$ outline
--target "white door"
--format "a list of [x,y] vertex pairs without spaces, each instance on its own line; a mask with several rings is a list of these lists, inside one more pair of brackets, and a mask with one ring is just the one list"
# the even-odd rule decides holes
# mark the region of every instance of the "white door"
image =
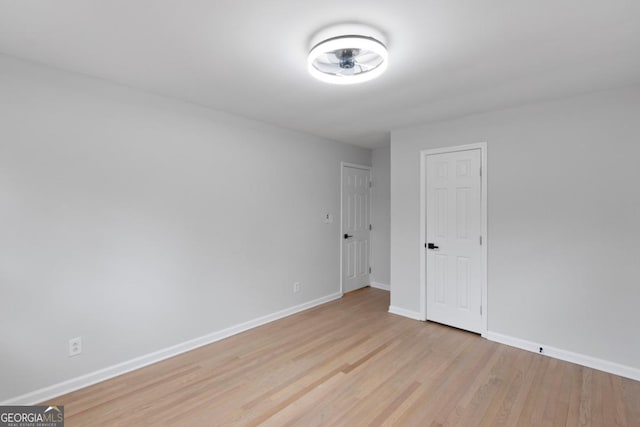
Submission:
[[342,174],[342,292],[346,293],[369,285],[370,265],[369,261],[370,247],[370,170],[344,165]]
[[427,319],[474,332],[480,332],[482,326],[481,303],[482,299],[481,230],[481,157],[480,148],[447,153],[428,155],[426,161],[426,277]]

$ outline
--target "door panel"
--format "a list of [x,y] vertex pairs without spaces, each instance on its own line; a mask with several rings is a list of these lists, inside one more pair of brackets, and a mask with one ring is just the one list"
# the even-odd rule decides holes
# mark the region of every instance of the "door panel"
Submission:
[[[369,228],[370,220],[370,170],[344,166],[343,171],[342,205],[343,255],[342,263],[343,279],[343,292],[348,292],[369,285],[370,247],[370,232]],[[350,236],[345,239],[345,235]]]
[[428,155],[426,165],[426,242],[434,244],[434,249],[426,249],[426,259],[427,319],[475,332],[480,332],[482,323],[481,310],[481,202],[480,149]]

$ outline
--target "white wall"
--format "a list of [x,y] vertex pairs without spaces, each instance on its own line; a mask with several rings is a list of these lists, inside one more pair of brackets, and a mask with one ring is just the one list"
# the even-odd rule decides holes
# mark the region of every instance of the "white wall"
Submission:
[[372,273],[370,277],[372,282],[383,287],[389,286],[390,280],[390,146],[374,149],[372,155],[372,179],[373,183],[372,194],[372,209],[373,229],[371,234],[372,244]]
[[640,369],[640,341],[638,337],[640,289],[640,120],[640,86],[533,105],[394,131],[391,140],[391,305],[410,311],[419,311],[419,257],[421,252],[419,192],[419,150],[487,141],[488,145],[488,322],[490,331],[551,346]]
[[[371,151],[292,132],[104,82],[0,56],[0,401],[339,291],[339,223],[323,224],[325,211],[339,217],[340,161],[371,165]],[[76,335],[84,337],[84,353],[72,359],[67,356],[67,341]],[[294,280],[303,283],[300,294],[291,293]]]

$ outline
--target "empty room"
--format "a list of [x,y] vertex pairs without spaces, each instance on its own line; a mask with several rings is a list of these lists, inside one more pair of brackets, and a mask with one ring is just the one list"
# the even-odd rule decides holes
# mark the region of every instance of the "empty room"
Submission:
[[0,0],[0,427],[125,426],[640,426],[640,263],[640,130],[640,2],[635,0],[281,1]]

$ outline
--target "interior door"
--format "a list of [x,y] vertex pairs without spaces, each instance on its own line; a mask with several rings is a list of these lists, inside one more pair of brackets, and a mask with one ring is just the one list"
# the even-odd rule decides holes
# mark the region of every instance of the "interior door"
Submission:
[[370,170],[344,165],[342,175],[342,288],[343,294],[369,285],[370,263]]
[[482,324],[481,307],[481,271],[481,156],[480,149],[439,154],[428,155],[426,165],[426,275],[427,319],[474,332],[480,332]]

